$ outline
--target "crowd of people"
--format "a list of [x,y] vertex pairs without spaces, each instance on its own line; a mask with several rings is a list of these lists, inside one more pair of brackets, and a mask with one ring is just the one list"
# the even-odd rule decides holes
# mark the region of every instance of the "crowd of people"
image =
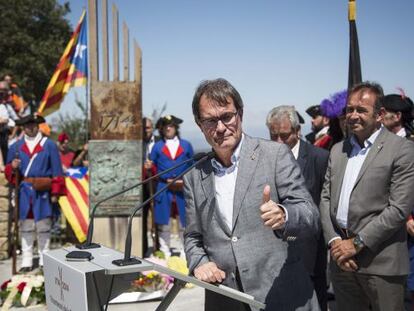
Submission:
[[56,142],[50,138],[50,129],[43,117],[35,113],[35,109],[24,100],[17,84],[13,82],[11,74],[7,74],[0,82],[0,172],[5,174],[6,178],[13,189],[10,203],[13,208],[18,203],[19,211],[19,232],[22,260],[19,273],[27,273],[34,269],[33,259],[34,241],[36,236],[39,258],[39,269],[42,270],[43,264],[43,253],[49,250],[52,226],[59,226],[60,210],[58,204],[58,197],[66,194],[64,175],[69,166],[88,166],[87,144],[80,150],[75,153],[69,147],[70,137],[62,132],[58,137]]
[[[155,122],[148,118],[143,118],[143,180],[180,163],[185,164],[160,176],[155,183],[147,183],[143,189],[144,200],[164,187],[169,187],[153,200],[154,247],[171,257],[171,217],[177,217],[179,238],[182,246],[178,254],[186,257],[190,273],[200,280],[222,284],[247,293],[266,304],[268,310],[327,310],[329,283],[332,283],[338,310],[404,310],[404,296],[407,288],[414,293],[414,215],[413,211],[414,187],[413,101],[403,93],[384,95],[381,85],[368,82],[361,83],[346,91],[337,92],[317,105],[309,107],[306,112],[311,118],[312,132],[307,135],[302,134],[303,118],[294,106],[285,105],[274,107],[263,121],[269,132],[269,138],[253,138],[243,131],[243,100],[236,88],[224,79],[202,81],[196,90],[192,104],[193,118],[215,155],[198,164],[187,174],[173,183],[170,182],[191,166],[194,153],[191,143],[180,136],[181,119],[173,115],[162,116]],[[64,175],[69,166],[88,166],[88,143],[75,153],[69,147],[70,137],[62,132],[55,142],[48,137],[47,129],[42,129],[44,118],[31,112],[22,98],[18,87],[8,74],[0,83],[0,167],[10,184],[19,184],[18,197],[22,256],[21,273],[33,271],[33,243],[36,235],[41,267],[43,253],[49,249],[51,228],[58,198],[66,193]],[[206,290],[205,310],[251,310],[250,306]],[[148,255],[147,226],[149,206],[143,210],[143,253]]]
[[[414,184],[413,103],[404,93],[384,95],[382,87],[377,83],[363,82],[346,91],[340,91],[306,110],[312,120],[312,133],[302,135],[301,128],[304,120],[295,107],[284,105],[273,108],[264,121],[269,131],[269,140],[250,137],[242,128],[243,114],[243,102],[237,90],[225,79],[203,81],[195,92],[192,104],[194,119],[215,154],[214,158],[198,165],[172,190],[156,199],[155,216],[161,247],[169,256],[168,225],[173,209],[178,206],[181,227],[180,232],[184,229],[184,248],[190,272],[201,281],[220,283],[245,292],[266,303],[267,310],[327,310],[329,282],[333,285],[337,310],[405,310],[404,299],[407,288],[414,293],[414,222],[413,218]],[[179,137],[178,130],[181,120],[173,116],[165,116],[158,125],[161,137],[153,136],[151,120],[146,119],[144,140],[145,168],[154,174],[192,156],[191,144]],[[206,290],[205,310],[251,310],[250,306]],[[160,183],[167,182],[178,174],[178,170],[160,179]]]

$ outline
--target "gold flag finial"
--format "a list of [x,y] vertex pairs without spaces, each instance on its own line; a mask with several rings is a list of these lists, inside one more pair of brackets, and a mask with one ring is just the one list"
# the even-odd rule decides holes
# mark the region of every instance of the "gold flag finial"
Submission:
[[348,17],[349,21],[354,21],[356,18],[356,4],[354,0],[350,0],[348,4]]

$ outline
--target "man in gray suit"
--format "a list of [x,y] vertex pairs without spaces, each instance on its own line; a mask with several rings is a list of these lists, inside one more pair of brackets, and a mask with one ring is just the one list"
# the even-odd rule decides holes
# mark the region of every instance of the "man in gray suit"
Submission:
[[[222,79],[201,82],[193,98],[193,112],[196,122],[216,154],[216,158],[199,165],[184,177],[184,192],[186,199],[186,211],[185,250],[190,271],[200,280],[213,283],[218,282],[252,295],[258,300],[266,303],[266,310],[319,310],[318,303],[310,280],[300,260],[300,251],[295,245],[288,242],[301,238],[301,234],[318,234],[318,212],[306,187],[299,168],[290,151],[285,145],[260,139],[252,138],[242,132],[243,102],[237,90],[227,81]],[[206,291],[205,306],[207,310],[249,310],[248,306],[242,305],[231,299]]]
[[332,278],[338,310],[404,310],[404,289],[407,275],[409,271],[406,242],[405,221],[410,213],[414,199],[414,144],[389,132],[386,128],[381,127],[383,92],[381,86],[371,83],[363,83],[353,87],[349,93],[346,110],[346,121],[350,135],[349,139],[335,145],[332,149],[321,198],[320,211],[325,239],[328,243],[332,257],[331,266]]
[[[291,150],[300,167],[306,186],[309,191],[316,206],[319,206],[321,193],[325,174],[328,162],[329,154],[327,150],[317,147],[300,139],[300,117],[294,106],[282,105],[273,108],[268,114],[266,121],[271,140],[286,144]],[[327,281],[326,277],[327,261],[327,251],[325,242],[322,233],[317,237],[312,234],[303,239],[297,241],[302,248],[302,260],[311,277],[318,299],[321,310],[327,311]]]

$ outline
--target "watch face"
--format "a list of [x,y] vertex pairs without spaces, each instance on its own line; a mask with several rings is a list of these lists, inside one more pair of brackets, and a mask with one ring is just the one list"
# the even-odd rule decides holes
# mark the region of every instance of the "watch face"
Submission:
[[363,245],[363,243],[360,237],[359,236],[358,234],[357,237],[356,235],[353,241],[354,246],[357,248],[361,248]]

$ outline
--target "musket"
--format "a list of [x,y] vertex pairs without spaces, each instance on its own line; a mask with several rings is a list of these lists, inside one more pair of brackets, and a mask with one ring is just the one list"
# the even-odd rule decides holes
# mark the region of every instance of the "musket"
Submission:
[[[157,250],[159,250],[159,246],[158,231],[156,227],[155,218],[154,202],[153,199],[150,203],[150,208],[152,216],[151,236],[153,241],[153,253],[154,255]],[[149,197],[153,196],[154,192],[153,186],[153,182],[152,179],[148,184]],[[151,169],[147,169],[147,176],[148,178],[152,177],[152,173]]]
[[[19,219],[19,199],[20,177],[20,170],[18,166],[15,170],[15,179],[14,200],[14,204],[15,204],[13,212],[14,217],[14,226],[12,244],[13,245],[12,250],[12,273],[13,275],[17,274],[17,253],[19,242],[19,233],[18,229]],[[15,158],[16,159],[20,158],[19,157],[18,151],[16,151]]]

